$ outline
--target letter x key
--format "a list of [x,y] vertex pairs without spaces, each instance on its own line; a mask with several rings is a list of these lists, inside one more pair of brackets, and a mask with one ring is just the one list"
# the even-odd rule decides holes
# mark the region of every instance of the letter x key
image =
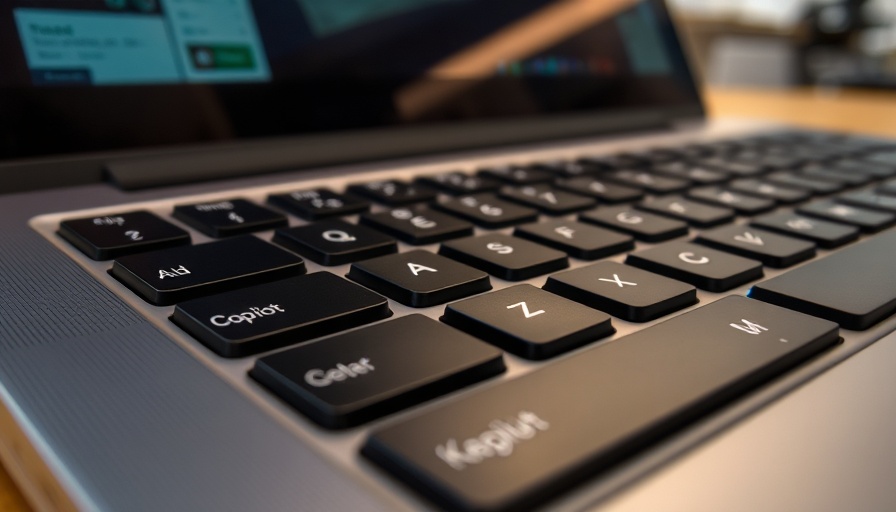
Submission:
[[612,282],[617,284],[621,289],[625,286],[637,286],[637,283],[625,281],[622,281],[617,274],[613,273],[613,279],[603,278],[599,278],[598,281]]

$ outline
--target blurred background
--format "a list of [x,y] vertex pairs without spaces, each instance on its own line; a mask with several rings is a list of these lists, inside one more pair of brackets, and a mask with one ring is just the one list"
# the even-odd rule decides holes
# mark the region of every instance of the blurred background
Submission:
[[695,66],[706,83],[712,86],[785,87],[811,86],[856,87],[896,90],[896,0],[666,0],[677,14],[681,35],[690,44]]

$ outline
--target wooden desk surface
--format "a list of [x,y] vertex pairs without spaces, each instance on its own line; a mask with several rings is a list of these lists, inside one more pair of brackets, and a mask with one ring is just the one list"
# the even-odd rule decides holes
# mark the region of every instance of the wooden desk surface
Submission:
[[[774,120],[805,127],[896,137],[896,92],[862,91],[842,91],[806,89],[782,90],[729,89],[711,89],[704,92],[704,96],[710,116],[727,117],[748,117]],[[0,512],[26,512],[31,510],[16,486],[5,471],[0,466]]]

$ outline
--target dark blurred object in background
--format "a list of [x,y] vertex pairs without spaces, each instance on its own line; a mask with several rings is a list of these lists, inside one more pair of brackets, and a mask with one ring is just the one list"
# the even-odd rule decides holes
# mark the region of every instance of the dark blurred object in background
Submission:
[[683,31],[692,48],[696,65],[707,82],[717,85],[742,86],[774,86],[781,87],[807,85],[850,86],[896,88],[896,0],[668,0],[678,11]]

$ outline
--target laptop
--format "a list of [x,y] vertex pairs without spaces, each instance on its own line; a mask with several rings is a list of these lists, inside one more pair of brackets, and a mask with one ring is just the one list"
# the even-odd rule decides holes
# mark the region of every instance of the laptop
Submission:
[[708,122],[667,9],[660,0],[327,0],[9,0],[0,7],[0,200],[2,300],[0,304],[0,457],[36,510],[889,510],[896,507],[892,481],[896,419],[888,391],[895,371],[896,286],[889,260],[896,247],[896,141],[742,121]]

